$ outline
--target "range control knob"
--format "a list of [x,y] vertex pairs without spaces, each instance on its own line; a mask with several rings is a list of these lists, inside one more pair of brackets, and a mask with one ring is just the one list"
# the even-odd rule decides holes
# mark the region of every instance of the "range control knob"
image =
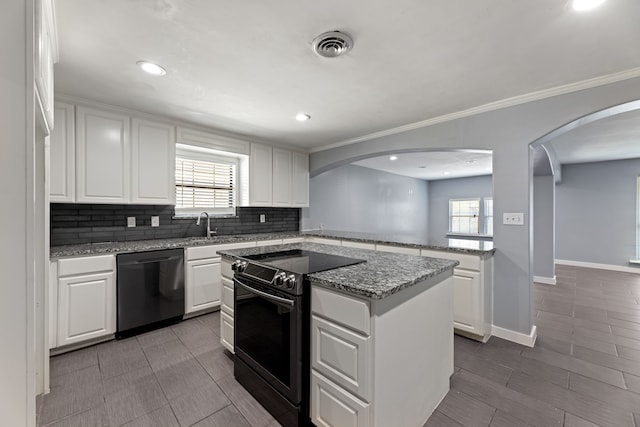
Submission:
[[246,261],[237,260],[232,263],[231,267],[233,271],[242,272],[246,269],[247,263]]
[[234,271],[238,271],[238,267],[241,262],[240,260],[235,260],[231,265],[231,269]]
[[280,272],[276,274],[273,280],[274,284],[277,286],[281,286],[285,283],[286,277],[286,273],[284,272]]
[[287,288],[287,289],[291,289],[295,287],[296,283],[296,279],[295,275],[292,274],[290,275],[284,279],[284,283]]

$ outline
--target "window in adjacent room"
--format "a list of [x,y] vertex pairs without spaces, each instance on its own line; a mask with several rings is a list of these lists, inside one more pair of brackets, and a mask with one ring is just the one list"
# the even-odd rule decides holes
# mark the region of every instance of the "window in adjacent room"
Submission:
[[474,234],[479,234],[479,225],[480,199],[451,199],[449,202],[449,233]]
[[238,162],[236,158],[217,155],[201,150],[193,150],[179,149],[176,154],[176,214],[181,215],[197,214],[203,211],[213,214],[233,214],[236,204],[237,170]]
[[484,234],[492,236],[493,234],[493,198],[484,198]]

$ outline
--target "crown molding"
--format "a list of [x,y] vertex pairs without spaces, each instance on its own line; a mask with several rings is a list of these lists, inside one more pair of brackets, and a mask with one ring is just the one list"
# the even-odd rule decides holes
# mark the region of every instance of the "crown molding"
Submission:
[[640,67],[614,73],[556,87],[508,98],[468,109],[385,130],[338,142],[309,149],[311,153],[323,151],[365,141],[392,135],[470,116],[549,98],[609,84],[634,78],[640,77]]

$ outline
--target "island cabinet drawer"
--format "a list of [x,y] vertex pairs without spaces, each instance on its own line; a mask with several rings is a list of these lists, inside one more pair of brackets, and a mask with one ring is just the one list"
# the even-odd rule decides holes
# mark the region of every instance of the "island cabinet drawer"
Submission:
[[318,373],[312,369],[311,380],[311,420],[316,427],[340,427],[344,426],[357,427],[366,427],[370,426],[370,405],[357,398]]
[[341,324],[365,335],[370,335],[370,308],[368,302],[360,299],[355,298],[336,292],[316,286],[312,286],[311,299],[312,313],[319,315],[330,320],[335,323]]
[[441,251],[436,251],[432,250],[422,249],[421,251],[421,255],[427,257],[440,258],[458,261],[460,264],[456,267],[459,268],[470,270],[480,271],[481,263],[481,258],[477,255],[473,255],[456,253]]
[[372,397],[369,374],[371,363],[370,338],[359,334],[316,316],[312,316],[312,330],[311,359],[312,367],[322,374],[347,390],[368,402]]

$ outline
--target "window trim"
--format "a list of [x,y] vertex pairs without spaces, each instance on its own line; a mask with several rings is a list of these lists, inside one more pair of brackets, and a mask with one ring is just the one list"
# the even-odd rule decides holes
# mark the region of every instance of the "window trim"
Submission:
[[[457,235],[476,236],[480,236],[480,223],[481,215],[480,217],[481,198],[453,198],[449,199],[448,206],[448,235]],[[452,202],[469,202],[472,201],[478,201],[478,233],[469,233],[457,232],[452,230]]]

